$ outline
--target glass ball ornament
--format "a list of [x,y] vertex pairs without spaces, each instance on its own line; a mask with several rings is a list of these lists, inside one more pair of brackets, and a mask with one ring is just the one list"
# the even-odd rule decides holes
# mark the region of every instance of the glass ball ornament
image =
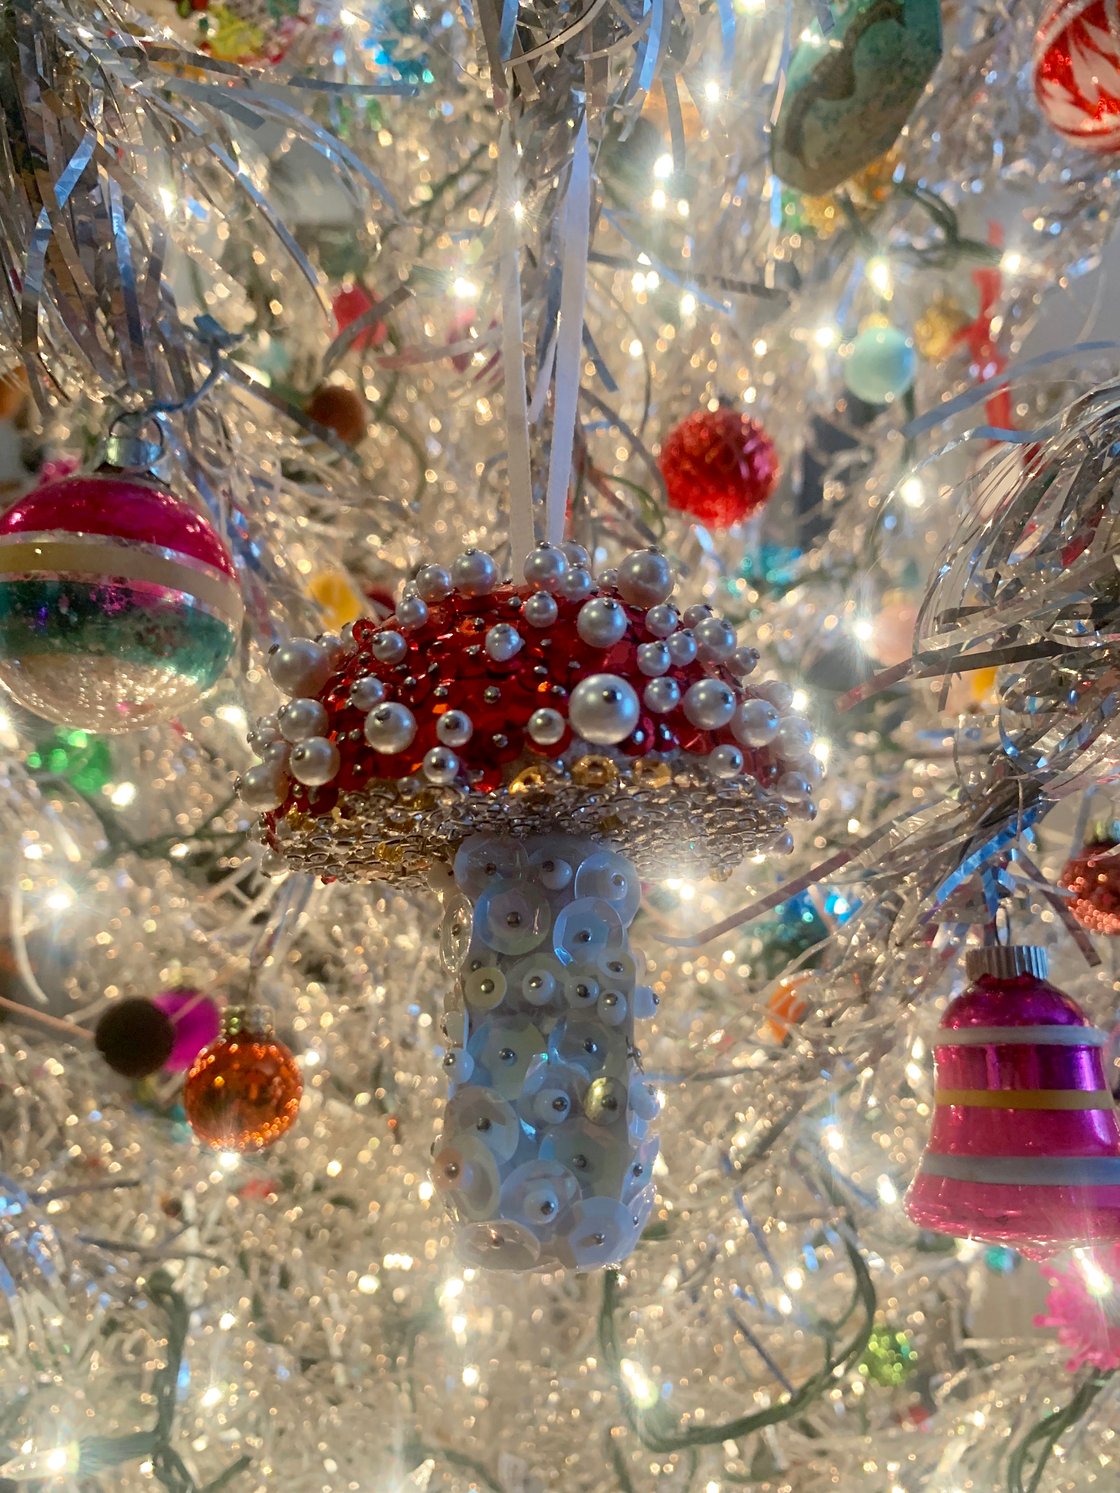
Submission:
[[1120,151],[1120,41],[1114,5],[1107,0],[1053,0],[1043,10],[1034,46],[1033,81],[1039,107],[1053,129],[1070,143],[1105,155]]
[[912,387],[916,373],[917,357],[912,340],[898,329],[890,326],[873,325],[863,328],[854,339],[844,366],[845,385],[853,395],[870,405],[886,405],[903,396]]
[[153,1002],[173,1023],[174,1038],[171,1050],[163,1064],[164,1072],[186,1072],[203,1049],[218,1037],[221,1025],[221,1014],[217,1003],[209,996],[193,987],[175,986],[155,996]]
[[297,1063],[288,1048],[275,1038],[268,1014],[260,1007],[231,1007],[223,1013],[220,1036],[201,1051],[188,1072],[183,1091],[183,1103],[188,1123],[198,1140],[217,1149],[236,1151],[260,1151],[270,1146],[291,1128],[297,1118],[303,1083]]
[[734,407],[725,404],[714,410],[695,411],[670,432],[662,447],[659,466],[666,485],[669,507],[685,514],[712,530],[724,530],[742,521],[767,503],[778,483],[779,465],[775,447],[762,426]]
[[194,704],[222,675],[235,650],[244,612],[232,558],[207,518],[151,478],[106,469],[53,481],[30,492],[0,517],[0,678],[21,705],[58,725],[114,735],[166,719]]

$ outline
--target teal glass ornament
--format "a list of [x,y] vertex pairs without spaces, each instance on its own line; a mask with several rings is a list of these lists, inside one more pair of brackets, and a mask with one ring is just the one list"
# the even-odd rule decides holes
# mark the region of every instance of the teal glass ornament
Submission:
[[912,386],[916,374],[917,356],[911,340],[895,327],[872,326],[860,331],[854,340],[844,368],[845,385],[853,395],[871,405],[886,405],[905,394]]

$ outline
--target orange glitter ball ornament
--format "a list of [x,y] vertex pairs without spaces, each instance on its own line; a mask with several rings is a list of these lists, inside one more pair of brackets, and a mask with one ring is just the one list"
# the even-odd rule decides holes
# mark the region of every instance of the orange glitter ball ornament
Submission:
[[221,1035],[200,1053],[186,1077],[183,1099],[186,1117],[196,1136],[205,1143],[224,1150],[245,1151],[263,1150],[274,1143],[291,1127],[297,1116],[302,1090],[302,1079],[293,1055],[274,1035],[268,1012],[260,1007],[230,1007],[223,1014]]

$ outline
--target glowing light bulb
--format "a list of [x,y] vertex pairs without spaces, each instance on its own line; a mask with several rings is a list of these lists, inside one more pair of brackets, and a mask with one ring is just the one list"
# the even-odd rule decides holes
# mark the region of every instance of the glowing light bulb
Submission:
[[633,1400],[641,1409],[648,1409],[658,1402],[659,1396],[656,1386],[639,1363],[631,1359],[623,1359],[620,1365],[622,1376]]
[[885,259],[877,257],[869,261],[867,267],[867,278],[874,289],[882,296],[889,297],[892,290],[892,274],[889,262]]
[[468,278],[459,275],[453,283],[452,290],[458,298],[467,300],[476,298],[478,294],[478,286]]
[[136,784],[129,782],[124,782],[115,786],[109,795],[110,801],[115,807],[122,808],[128,807],[135,801],[137,794]]
[[656,160],[653,170],[654,177],[660,181],[666,180],[673,174],[673,157],[668,154],[663,154]]
[[1088,1293],[1099,1300],[1111,1295],[1114,1289],[1114,1281],[1100,1266],[1089,1250],[1078,1249],[1073,1252],[1080,1271],[1084,1279]]
[[652,208],[656,211],[664,211],[668,201],[666,192],[662,188],[658,187],[653,192],[650,199]]
[[711,103],[715,103],[719,101],[722,95],[722,90],[718,81],[713,79],[707,81],[704,87],[704,94],[707,101]]
[[814,334],[814,340],[819,348],[826,349],[831,348],[837,341],[837,331],[835,327],[830,325],[818,327]]
[[1000,262],[1000,268],[1006,273],[1013,275],[1018,273],[1023,265],[1023,255],[1016,251],[1009,250],[1002,255]]
[[906,479],[899,488],[900,495],[904,503],[910,508],[917,509],[923,505],[925,498],[925,491],[921,481],[916,475]]
[[698,304],[696,296],[690,292],[684,292],[681,297],[680,302],[680,308],[682,316],[688,316],[693,314],[696,310]]

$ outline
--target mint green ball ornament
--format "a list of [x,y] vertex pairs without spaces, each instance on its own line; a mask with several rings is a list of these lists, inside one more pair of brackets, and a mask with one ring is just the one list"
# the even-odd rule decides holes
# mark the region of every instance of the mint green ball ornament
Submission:
[[912,341],[895,327],[872,326],[860,331],[854,340],[845,365],[845,383],[851,393],[870,405],[886,405],[905,394],[912,386],[916,374],[917,357]]

